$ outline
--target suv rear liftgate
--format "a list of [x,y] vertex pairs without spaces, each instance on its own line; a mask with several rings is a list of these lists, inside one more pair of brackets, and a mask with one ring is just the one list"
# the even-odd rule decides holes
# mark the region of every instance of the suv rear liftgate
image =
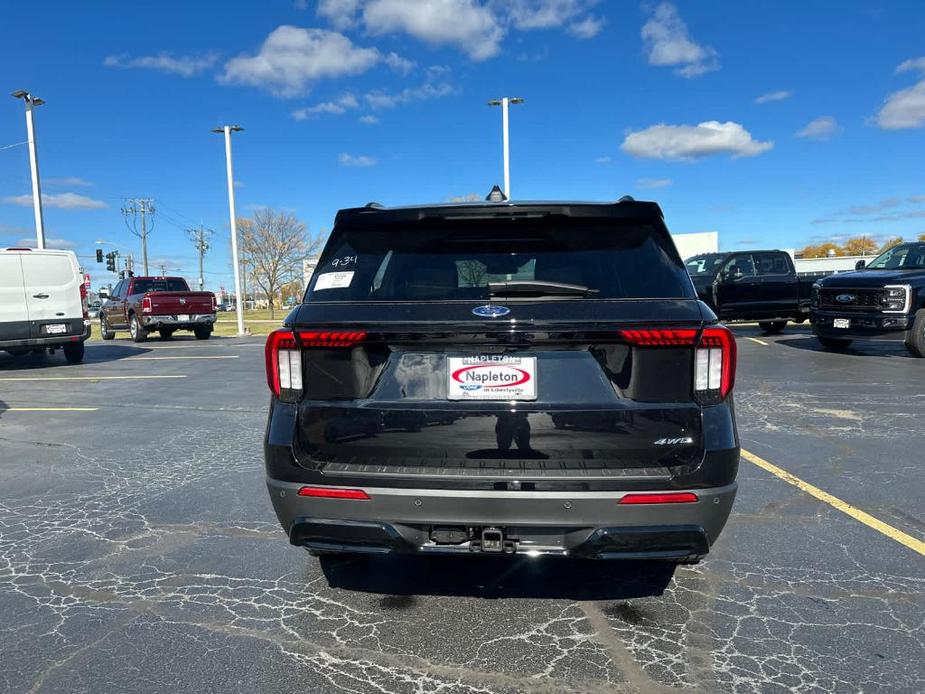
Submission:
[[649,557],[691,561],[705,555],[725,523],[734,498],[738,448],[731,394],[735,367],[735,341],[696,298],[655,204],[624,202],[614,205],[553,206],[504,205],[388,210],[365,208],[341,213],[303,303],[267,341],[267,376],[273,395],[266,439],[268,482],[275,509],[292,542],[316,551],[527,552],[605,558]]

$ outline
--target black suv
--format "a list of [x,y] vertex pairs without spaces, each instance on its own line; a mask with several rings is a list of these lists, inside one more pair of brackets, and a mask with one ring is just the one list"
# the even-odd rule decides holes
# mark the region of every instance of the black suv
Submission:
[[374,204],[340,211],[302,303],[266,341],[266,369],[272,395],[265,441],[265,461],[272,504],[291,542],[313,552],[520,553],[602,558],[655,558],[694,563],[709,551],[725,524],[735,497],[739,450],[732,398],[736,353],[733,336],[698,298],[656,204],[626,198],[612,204],[507,202],[389,208]]
[[811,320],[814,332],[823,346],[829,349],[844,349],[854,340],[904,341],[910,353],[916,357],[925,357],[925,242],[900,244],[886,251],[867,265],[859,261],[857,271],[833,275],[816,282],[813,287]]

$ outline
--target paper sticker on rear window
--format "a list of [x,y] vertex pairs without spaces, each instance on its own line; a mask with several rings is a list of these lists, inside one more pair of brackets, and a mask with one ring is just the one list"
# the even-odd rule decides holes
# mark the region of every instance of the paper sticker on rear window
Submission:
[[334,288],[342,288],[349,287],[355,273],[352,271],[344,272],[330,272],[319,275],[313,290],[320,290]]

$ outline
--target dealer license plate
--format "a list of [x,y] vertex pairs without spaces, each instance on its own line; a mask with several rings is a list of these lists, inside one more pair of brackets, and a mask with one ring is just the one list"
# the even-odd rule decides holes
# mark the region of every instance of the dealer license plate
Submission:
[[45,327],[45,332],[48,334],[63,334],[67,332],[67,324],[47,324]]
[[537,396],[537,373],[535,357],[518,357],[506,355],[478,355],[462,357],[448,357],[448,385],[447,396],[449,400],[535,400]]
[[850,319],[842,318],[834,318],[833,321],[833,327],[838,328],[845,329],[850,328]]

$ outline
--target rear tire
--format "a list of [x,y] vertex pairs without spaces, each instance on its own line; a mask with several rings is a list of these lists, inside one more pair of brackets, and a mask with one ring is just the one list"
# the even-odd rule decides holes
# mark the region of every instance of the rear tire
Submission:
[[907,349],[912,356],[918,358],[925,358],[925,310],[919,311],[913,323],[910,336],[906,343]]
[[759,321],[759,327],[765,335],[773,335],[781,333],[784,329],[786,327],[787,321]]
[[839,351],[846,349],[851,344],[851,340],[843,339],[821,337],[817,336],[817,339],[825,349]]
[[147,338],[148,332],[141,324],[136,314],[132,314],[130,317],[130,332],[132,340],[137,343],[145,342]]
[[206,340],[210,338],[212,331],[212,327],[202,327],[198,326],[194,328],[194,332],[196,339],[201,340]]
[[170,340],[172,337],[174,331],[171,329],[160,329],[159,334],[162,340]]
[[109,326],[108,321],[104,316],[100,316],[100,335],[103,340],[112,340],[115,336],[115,332],[111,330]]
[[76,342],[74,343],[69,343],[63,346],[63,350],[64,356],[68,364],[78,364],[82,362],[85,354],[85,346],[83,342]]

